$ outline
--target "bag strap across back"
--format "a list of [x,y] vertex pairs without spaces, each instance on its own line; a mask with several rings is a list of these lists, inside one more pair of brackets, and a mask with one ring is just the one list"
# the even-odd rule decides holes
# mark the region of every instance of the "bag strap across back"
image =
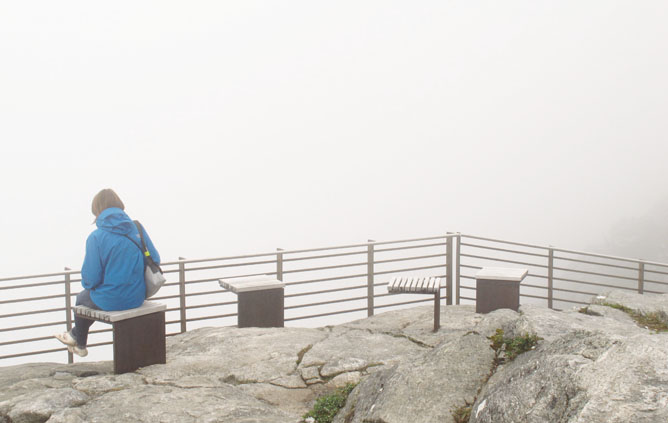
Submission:
[[137,242],[127,235],[123,235],[127,238],[140,249],[143,253],[145,257],[150,257],[150,253],[147,248],[143,234],[143,230],[142,226],[139,221],[135,220],[132,222],[134,222],[138,230],[140,236],[141,242],[141,247]]

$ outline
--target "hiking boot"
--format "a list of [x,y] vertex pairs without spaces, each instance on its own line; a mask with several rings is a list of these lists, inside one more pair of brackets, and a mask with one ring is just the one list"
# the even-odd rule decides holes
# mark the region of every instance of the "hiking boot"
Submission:
[[61,334],[58,334],[54,335],[60,342],[68,346],[74,346],[78,343],[77,342],[74,338],[69,331]]
[[87,348],[85,347],[80,347],[76,345],[72,345],[74,346],[68,346],[68,351],[81,357],[86,357],[88,353]]

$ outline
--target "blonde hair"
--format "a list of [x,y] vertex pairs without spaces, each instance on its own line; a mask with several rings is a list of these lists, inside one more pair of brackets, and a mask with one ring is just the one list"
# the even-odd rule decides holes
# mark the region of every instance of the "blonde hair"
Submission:
[[91,207],[91,211],[96,218],[106,209],[112,207],[117,207],[124,211],[124,204],[116,193],[111,189],[107,188],[100,191],[93,199]]

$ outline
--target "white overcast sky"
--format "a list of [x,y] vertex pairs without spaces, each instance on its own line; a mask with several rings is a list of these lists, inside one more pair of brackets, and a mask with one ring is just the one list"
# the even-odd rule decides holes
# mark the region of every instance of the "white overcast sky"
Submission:
[[304,248],[442,234],[451,231],[581,249],[608,235],[616,221],[643,214],[668,193],[668,1],[589,1],[158,1],[8,1],[0,3],[0,175],[2,182],[0,277],[81,267],[86,236],[93,230],[90,203],[96,191],[109,186],[119,192],[129,214],[145,224],[165,260],[268,251],[277,247]]

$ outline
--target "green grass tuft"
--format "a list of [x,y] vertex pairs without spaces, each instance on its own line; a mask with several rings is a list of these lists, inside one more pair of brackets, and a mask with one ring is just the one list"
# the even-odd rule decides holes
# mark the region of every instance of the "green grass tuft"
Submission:
[[338,411],[345,406],[347,398],[356,385],[354,384],[347,384],[345,387],[337,389],[331,393],[320,397],[316,401],[312,410],[302,416],[304,419],[311,417],[315,419],[315,423],[331,423]]
[[663,313],[655,312],[644,314],[625,306],[619,304],[609,303],[606,302],[601,305],[610,307],[627,313],[638,325],[657,332],[664,332],[668,331],[668,324]]
[[467,404],[467,405],[459,407],[452,411],[452,415],[455,423],[468,423],[470,419],[472,408],[472,404]]
[[503,362],[500,358],[501,352],[505,353],[505,361],[511,361],[521,354],[534,349],[538,342],[543,339],[534,334],[530,334],[526,333],[522,335],[514,337],[505,337],[503,329],[496,329],[496,333],[488,338],[492,341],[491,348],[496,351],[499,362]]
[[[530,334],[526,333],[523,335],[515,337],[505,337],[503,329],[497,328],[494,335],[487,338],[493,342],[490,346],[495,352],[495,356],[492,368],[489,374],[483,383],[485,385],[499,365],[507,361],[512,361],[519,355],[527,351],[534,349],[538,342],[543,339],[534,334]],[[473,405],[477,399],[477,395],[481,392],[479,388],[476,398],[473,399],[473,404],[468,403],[450,411],[455,423],[467,423],[470,419]]]

